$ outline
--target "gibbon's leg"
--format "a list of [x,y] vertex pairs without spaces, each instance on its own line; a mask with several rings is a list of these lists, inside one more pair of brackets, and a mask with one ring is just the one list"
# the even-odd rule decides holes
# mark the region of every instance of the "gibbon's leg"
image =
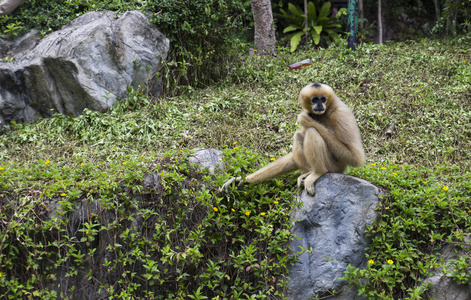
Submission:
[[293,153],[289,153],[266,166],[259,170],[251,174],[246,177],[245,182],[250,183],[256,183],[264,181],[275,177],[279,175],[288,173],[297,170],[298,168],[293,156]]
[[310,171],[311,167],[306,160],[304,153],[304,142],[305,136],[302,132],[298,131],[297,131],[294,136],[293,141],[293,150],[294,160],[299,170],[300,170],[304,173],[298,177],[297,182],[299,188],[302,184],[303,180],[311,173]]
[[305,190],[311,195],[315,194],[314,182],[325,173],[330,172],[343,172],[342,167],[338,165],[329,150],[323,138],[317,130],[313,127],[309,127],[305,132],[304,147],[304,156],[309,165],[312,166],[311,172],[304,180]]
[[[245,178],[245,182],[250,183],[256,183],[261,182],[265,180],[270,179],[282,174],[288,173],[294,171],[298,169],[293,157],[293,153],[289,153],[266,166],[259,170],[249,175]],[[237,177],[229,180],[221,187],[220,191],[224,191],[228,192],[229,186],[234,182],[238,182],[240,186],[243,182],[241,177]]]

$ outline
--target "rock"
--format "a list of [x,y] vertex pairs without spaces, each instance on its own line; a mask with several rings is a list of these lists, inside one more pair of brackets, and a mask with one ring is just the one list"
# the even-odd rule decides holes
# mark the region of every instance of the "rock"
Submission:
[[[125,98],[127,94],[127,87],[132,86],[136,88],[141,85],[154,96],[158,96],[161,89],[160,82],[155,78],[161,62],[166,58],[169,46],[169,42],[141,12],[131,11],[119,16],[111,12],[90,12],[76,19],[58,31],[52,33],[41,40],[32,50],[19,54],[10,62],[0,62],[0,118],[7,123],[13,121],[19,122],[32,120],[37,117],[47,117],[56,112],[76,116],[80,115],[85,108],[102,111],[108,108],[119,98]],[[30,38],[9,49],[8,53],[18,53],[18,47],[24,50],[31,46]]]
[[301,239],[292,242],[291,246],[295,254],[302,249],[312,249],[311,253],[304,253],[299,256],[300,261],[289,268],[289,297],[294,300],[312,299],[312,297],[322,297],[331,295],[336,292],[335,296],[328,299],[345,300],[365,299],[357,295],[356,290],[345,288],[348,282],[338,279],[344,276],[344,272],[349,264],[356,267],[366,267],[365,248],[369,245],[365,233],[366,227],[373,224],[377,217],[375,209],[379,201],[380,192],[377,187],[361,179],[341,174],[327,173],[316,181],[316,193],[314,197],[309,196],[304,190],[299,199],[304,205],[292,212],[292,218],[294,222],[293,233]]
[[212,149],[192,149],[196,152],[188,159],[190,163],[199,165],[201,170],[208,168],[210,174],[214,174],[215,169],[220,169],[220,170],[225,168],[222,157],[222,152],[218,150]]
[[[468,284],[459,285],[454,282],[449,273],[445,273],[443,269],[440,269],[435,275],[428,278],[423,282],[432,284],[429,289],[426,293],[427,297],[424,299],[437,300],[443,299],[454,300],[467,300],[471,299],[471,286]],[[467,255],[464,253],[460,253],[456,254],[451,246],[448,245],[441,250],[441,256],[446,266],[450,266],[450,260],[454,259],[458,259],[460,255]]]

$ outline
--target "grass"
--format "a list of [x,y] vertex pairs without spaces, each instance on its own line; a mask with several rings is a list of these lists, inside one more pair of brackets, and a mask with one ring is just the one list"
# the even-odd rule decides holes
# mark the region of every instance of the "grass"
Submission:
[[[350,269],[346,277],[371,299],[418,299],[428,287],[423,281],[428,274],[441,267],[449,267],[457,283],[469,285],[471,205],[470,201],[471,133],[471,39],[468,35],[459,40],[423,41],[380,45],[362,45],[354,52],[346,50],[344,45],[294,54],[279,48],[276,57],[241,57],[238,62],[230,64],[229,76],[218,85],[198,90],[189,88],[179,96],[151,100],[137,91],[130,90],[129,96],[106,113],[86,111],[78,119],[56,114],[50,119],[40,120],[32,124],[11,124],[0,137],[0,200],[7,209],[1,216],[3,222],[0,239],[13,236],[17,227],[24,230],[33,224],[12,225],[12,213],[30,215],[25,209],[26,199],[34,199],[34,212],[43,202],[61,198],[64,206],[73,207],[74,201],[104,197],[118,192],[128,195],[142,192],[139,187],[145,173],[165,169],[170,176],[169,182],[180,182],[190,173],[182,162],[190,149],[199,147],[225,149],[228,162],[228,172],[208,179],[211,183],[206,205],[200,212],[201,220],[212,220],[221,226],[233,224],[250,231],[249,223],[262,229],[252,239],[259,239],[275,228],[281,244],[287,245],[287,240],[280,237],[289,227],[281,224],[289,217],[289,199],[282,199],[296,192],[294,179],[289,176],[237,191],[238,202],[234,204],[218,197],[215,191],[224,180],[238,174],[246,174],[271,160],[291,151],[291,139],[298,126],[295,120],[300,108],[297,102],[297,95],[302,87],[315,81],[331,85],[341,99],[353,110],[360,128],[367,157],[366,166],[347,171],[385,188],[390,192],[382,203],[381,218],[370,231],[372,245],[368,250],[368,260],[373,261],[366,270]],[[233,297],[238,292],[257,297],[262,285],[247,289],[246,282],[224,282],[225,274],[237,275],[237,267],[226,265],[215,256],[198,248],[210,265],[212,279],[204,282],[204,288],[216,291],[213,295],[229,297],[227,285],[234,287]],[[0,256],[0,274],[8,274],[17,280],[13,283],[0,275],[0,282],[11,291],[16,283],[25,285],[22,277],[6,269],[21,256],[14,251]],[[450,245],[462,254],[462,258],[444,266],[435,253],[446,245]],[[273,210],[273,201],[285,201],[274,224],[263,223],[260,214]],[[253,249],[244,248],[247,263],[238,265],[248,267],[264,263],[261,258],[253,254]],[[314,65],[291,72],[286,65],[310,57]],[[231,243],[224,237],[204,237],[216,244],[230,243],[236,250],[242,245],[233,241],[243,238],[235,234]],[[177,288],[197,299],[203,290],[189,286]],[[276,269],[277,262],[266,269],[280,277],[283,269]],[[236,219],[230,219],[232,209],[241,213]],[[273,287],[282,298],[283,285]],[[394,129],[392,135],[384,133],[393,123]],[[150,278],[157,275],[151,272],[143,277]],[[229,219],[217,218],[218,212]],[[78,256],[78,248],[69,252]],[[238,231],[227,230],[229,236]],[[111,296],[110,287],[103,287]],[[196,201],[194,196],[184,201]],[[35,223],[47,222],[40,218]],[[88,249],[85,243],[80,250]],[[275,246],[265,240],[265,245]],[[25,219],[13,219],[20,223]],[[179,234],[186,235],[184,228]],[[144,265],[151,269],[150,262]]]

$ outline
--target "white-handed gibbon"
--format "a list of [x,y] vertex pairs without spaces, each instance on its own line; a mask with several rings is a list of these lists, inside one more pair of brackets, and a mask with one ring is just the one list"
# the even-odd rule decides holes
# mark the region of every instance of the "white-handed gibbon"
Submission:
[[302,128],[294,134],[293,143],[293,151],[246,177],[244,182],[241,177],[232,178],[223,185],[221,190],[228,190],[229,185],[233,182],[257,183],[296,170],[301,170],[303,174],[298,177],[298,186],[304,185],[306,191],[311,195],[315,194],[314,183],[319,177],[328,172],[343,173],[348,166],[359,167],[364,163],[365,157],[359,130],[353,114],[349,108],[339,99],[330,86],[324,84],[314,83],[303,88],[299,95],[299,101],[303,109],[298,116],[298,121]]

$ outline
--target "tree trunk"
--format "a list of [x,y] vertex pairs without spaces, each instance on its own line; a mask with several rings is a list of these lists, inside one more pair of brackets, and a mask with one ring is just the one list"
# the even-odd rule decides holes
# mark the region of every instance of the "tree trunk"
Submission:
[[348,5],[348,18],[347,31],[349,35],[348,36],[348,48],[352,50],[355,50],[356,45],[357,41],[357,34],[358,30],[357,26],[358,16],[357,18],[358,8],[358,0],[349,0]]
[[15,10],[19,5],[25,1],[26,0],[5,0],[0,2],[0,15],[4,15],[9,14]]
[[256,50],[259,55],[273,55],[275,51],[275,45],[276,43],[275,34],[271,4],[270,0],[251,0],[251,4],[254,21],[254,45]]
[[440,9],[439,0],[433,0],[434,5],[435,9],[436,22],[437,20],[438,22],[438,20],[440,17]]
[[308,5],[308,1],[306,0],[304,0],[304,4],[305,22],[305,34],[306,46],[306,50],[310,49],[309,48],[308,29],[308,8],[307,10]]
[[378,43],[381,44],[383,43],[383,28],[382,11],[382,1],[380,0],[378,0]]

